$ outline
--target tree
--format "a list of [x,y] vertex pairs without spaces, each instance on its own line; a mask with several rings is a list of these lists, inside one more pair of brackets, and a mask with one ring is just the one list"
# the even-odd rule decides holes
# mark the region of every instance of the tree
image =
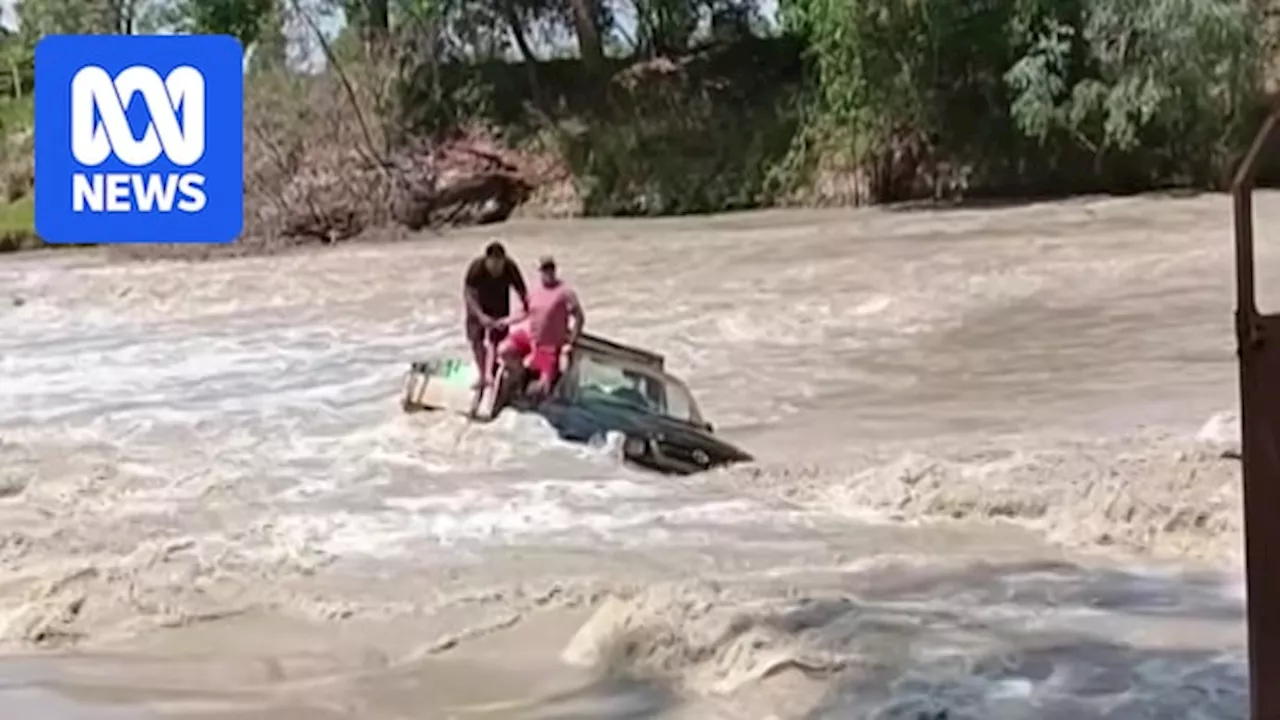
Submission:
[[1004,78],[1014,93],[1010,111],[1025,134],[1043,141],[1063,133],[1093,152],[1099,163],[1107,154],[1141,152],[1144,146],[1168,149],[1171,160],[1186,166],[1196,182],[1209,182],[1234,159],[1234,147],[1245,140],[1254,120],[1253,109],[1259,106],[1262,68],[1261,19],[1249,5],[1223,0],[1086,0],[1079,18],[1047,18],[1025,55],[1010,68]]
[[578,42],[578,46],[581,60],[593,74],[597,74],[603,70],[604,58],[600,19],[602,12],[600,0],[568,0],[569,7]]
[[239,39],[247,52],[261,39],[270,18],[278,9],[274,0],[179,0],[173,7],[172,18],[174,26],[182,32],[231,35]]

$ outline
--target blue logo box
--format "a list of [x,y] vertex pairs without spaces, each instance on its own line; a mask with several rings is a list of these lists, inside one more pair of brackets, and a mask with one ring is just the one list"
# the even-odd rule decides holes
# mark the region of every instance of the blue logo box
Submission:
[[44,241],[52,244],[115,243],[230,243],[238,237],[243,227],[243,49],[236,37],[207,35],[177,36],[50,35],[42,39],[35,48],[35,230]]

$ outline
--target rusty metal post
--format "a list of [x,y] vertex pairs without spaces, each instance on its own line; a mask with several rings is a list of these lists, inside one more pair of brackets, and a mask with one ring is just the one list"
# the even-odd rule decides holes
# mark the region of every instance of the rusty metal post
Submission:
[[1243,471],[1243,492],[1251,710],[1252,720],[1280,720],[1280,315],[1260,315],[1256,303],[1253,241],[1252,196],[1259,159],[1280,118],[1280,107],[1265,122],[1240,165],[1232,183],[1237,284],[1236,331],[1240,372],[1240,413]]

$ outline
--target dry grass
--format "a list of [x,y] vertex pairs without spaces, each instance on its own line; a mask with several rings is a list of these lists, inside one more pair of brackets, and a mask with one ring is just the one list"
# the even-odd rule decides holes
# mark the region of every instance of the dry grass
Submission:
[[113,252],[130,257],[179,257],[195,259],[227,255],[270,254],[310,244],[331,244],[364,237],[386,239],[396,227],[412,230],[455,224],[470,224],[504,219],[527,198],[531,188],[521,155],[504,148],[482,129],[460,130],[444,138],[411,138],[395,125],[399,114],[391,101],[387,79],[394,71],[376,62],[352,61],[341,64],[340,71],[310,77],[284,73],[261,73],[248,78],[245,96],[245,223],[242,237],[232,245],[156,245],[113,248]]

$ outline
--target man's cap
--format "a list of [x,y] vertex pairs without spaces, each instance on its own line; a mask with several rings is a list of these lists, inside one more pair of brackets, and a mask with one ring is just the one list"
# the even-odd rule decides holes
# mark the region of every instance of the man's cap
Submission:
[[487,245],[484,251],[484,255],[489,258],[504,259],[506,256],[505,248],[502,243],[494,241]]
[[551,269],[556,269],[556,262],[553,256],[545,255],[538,260],[538,267],[540,270]]

